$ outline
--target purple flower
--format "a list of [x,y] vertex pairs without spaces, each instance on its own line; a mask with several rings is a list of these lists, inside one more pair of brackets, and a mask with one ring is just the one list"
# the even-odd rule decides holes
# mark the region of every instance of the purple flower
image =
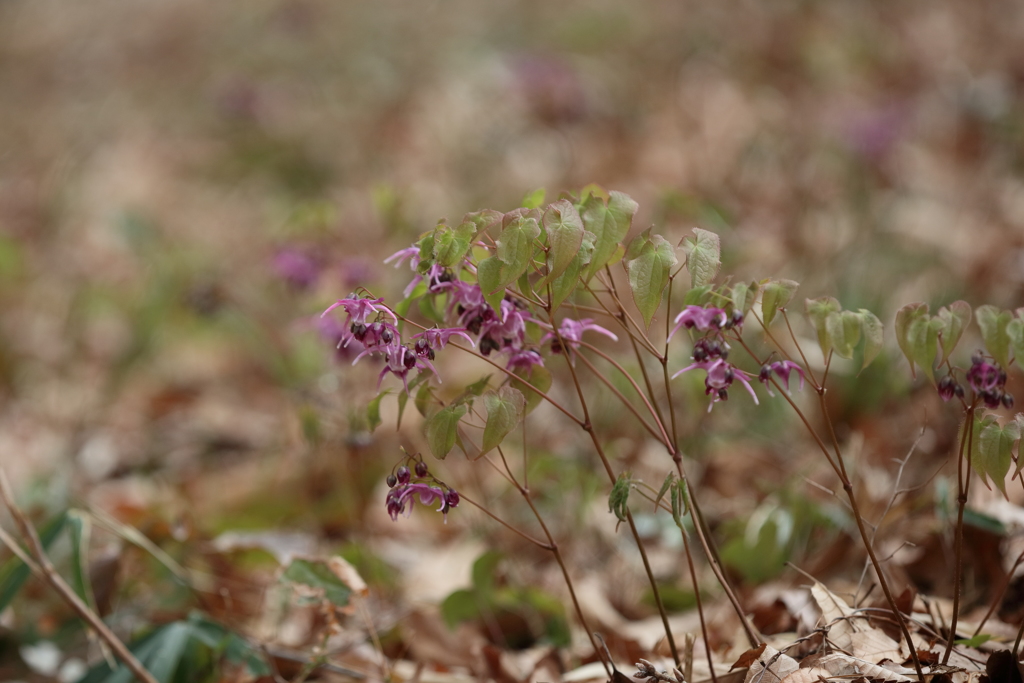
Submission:
[[669,339],[682,327],[689,329],[695,328],[700,331],[719,330],[727,326],[729,318],[724,309],[711,307],[705,308],[698,306],[690,305],[677,315],[674,326],[669,335]]
[[507,369],[511,371],[522,370],[528,372],[536,365],[544,366],[543,358],[537,351],[529,349],[517,349],[510,352]]
[[419,263],[419,258],[420,248],[416,245],[400,250],[391,255],[382,262],[386,264],[393,262],[394,260],[396,268],[400,266],[407,258],[410,262],[410,266],[414,271]]
[[776,395],[771,391],[770,378],[772,371],[784,383],[787,394],[790,393],[790,389],[789,384],[791,373],[795,371],[799,376],[800,383],[799,387],[802,391],[805,381],[805,374],[803,370],[797,363],[787,360],[783,360],[762,366],[759,376],[759,380],[764,384],[769,395],[773,397]]
[[382,313],[391,317],[394,323],[398,322],[397,317],[387,306],[383,305],[384,298],[373,299],[356,297],[352,294],[347,298],[338,300],[324,311],[321,317],[325,316],[334,309],[341,307],[346,311],[347,316],[346,325],[353,324],[367,324],[367,318],[372,314]]
[[[386,346],[384,352],[386,364],[379,375],[377,384],[378,390],[384,377],[390,372],[402,380],[407,394],[409,390],[407,376],[410,371],[415,368],[426,369],[433,373],[440,384],[441,380],[436,370],[426,355],[421,355],[404,345]],[[368,349],[357,357],[353,364],[362,356],[373,351],[375,349]]]
[[471,345],[475,347],[475,343],[472,338],[468,335],[466,329],[461,327],[453,328],[431,328],[417,334],[412,337],[414,339],[423,338],[431,349],[443,349],[452,336],[460,336],[469,341]]
[[[574,349],[578,348],[578,342],[580,342],[584,331],[593,331],[604,335],[615,341],[618,340],[617,336],[613,333],[605,328],[593,323],[592,319],[587,319],[575,320],[568,318],[564,318],[559,325],[559,335],[562,339],[570,348]],[[543,337],[542,342],[548,340],[557,339],[553,332],[549,332]]]
[[393,520],[397,521],[399,514],[403,514],[408,517],[411,513],[414,499],[418,494],[420,504],[429,505],[439,501],[440,505],[437,511],[442,512],[446,524],[448,511],[452,508],[457,507],[460,500],[459,494],[453,488],[446,491],[437,486],[433,486],[423,483],[406,483],[395,486],[388,491],[386,502],[387,511]]
[[975,356],[972,360],[972,365],[966,376],[967,382],[976,393],[993,390],[1002,387],[1006,381],[1006,373],[996,364],[987,362],[980,356]]
[[674,378],[683,373],[693,369],[702,369],[706,371],[707,375],[705,379],[706,395],[712,395],[712,401],[708,409],[709,413],[715,403],[726,400],[728,396],[728,389],[734,380],[739,380],[750,394],[757,405],[759,403],[756,395],[750,383],[750,376],[731,365],[721,358],[713,360],[696,362],[678,371],[671,377]]
[[320,266],[314,258],[304,251],[292,248],[288,248],[278,251],[273,260],[273,266],[278,275],[284,279],[289,285],[297,289],[306,289],[315,284],[320,274]]

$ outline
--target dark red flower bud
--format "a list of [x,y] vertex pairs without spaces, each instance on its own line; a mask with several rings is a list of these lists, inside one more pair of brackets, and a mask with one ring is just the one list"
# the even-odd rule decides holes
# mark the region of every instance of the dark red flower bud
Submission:
[[422,461],[417,461],[414,468],[416,475],[421,478],[426,477],[428,473],[428,468],[426,464]]
[[460,495],[453,489],[449,489],[445,495],[445,501],[448,507],[452,508],[457,507],[460,501]]
[[393,488],[397,483],[397,477],[393,474],[389,474],[386,481],[389,488]]
[[1004,393],[1002,397],[1001,401],[1003,405],[1006,409],[1012,409],[1014,405],[1014,397],[1009,393]]
[[397,478],[398,482],[404,485],[409,483],[411,476],[409,468],[403,465],[397,469]]

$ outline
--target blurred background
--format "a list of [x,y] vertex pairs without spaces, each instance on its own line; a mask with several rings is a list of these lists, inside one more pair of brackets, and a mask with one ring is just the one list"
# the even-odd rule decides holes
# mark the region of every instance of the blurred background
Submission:
[[[380,262],[443,218],[456,222],[467,210],[514,208],[529,191],[547,187],[549,198],[591,182],[629,193],[641,206],[634,224],[679,240],[694,226],[721,234],[726,271],[741,278],[782,277],[802,282],[797,298],[834,295],[849,309],[870,308],[889,326],[896,309],[910,301],[989,303],[1012,309],[1024,301],[1024,6],[1011,0],[968,3],[740,2],[328,2],[320,0],[253,0],[248,3],[10,0],[0,3],[0,462],[25,508],[41,523],[69,506],[98,511],[139,529],[183,564],[215,576],[215,591],[185,591],[148,555],[98,531],[91,544],[94,586],[127,627],[164,622],[197,607],[253,637],[306,648],[322,631],[313,611],[267,614],[265,591],[274,581],[279,545],[346,554],[375,586],[377,623],[390,655],[433,662],[443,655],[414,652],[409,615],[463,587],[493,525],[462,509],[442,528],[423,510],[394,526],[384,513],[382,479],[399,458],[398,445],[421,448],[415,424],[369,430],[364,410],[376,373],[338,360],[316,316],[359,284],[394,298],[409,276]],[[802,481],[818,472],[799,436],[778,436],[766,416],[745,436],[725,412],[709,445],[695,416],[692,431],[704,451],[738,453],[766,467],[751,479],[749,460],[708,459],[699,464],[711,515],[722,515],[722,545],[737,541],[733,571],[749,589],[844,538],[841,505]],[[894,490],[892,457],[903,457],[923,428],[921,473],[941,467],[956,432],[955,420],[894,354],[859,379],[839,377],[834,409],[876,478],[880,509]],[[0,618],[0,671],[30,679],[19,645],[50,638],[71,652],[76,642],[68,611],[39,584],[30,584]],[[574,491],[538,491],[558,525],[608,521],[602,483],[564,437],[538,467]],[[649,599],[633,578],[603,589],[625,621],[650,616]],[[587,570],[636,569],[632,555],[595,568],[601,545],[628,542],[596,533],[569,545]],[[676,546],[666,545],[663,574],[680,610],[692,603]],[[508,586],[540,586],[560,596],[556,571],[509,567],[501,574]],[[635,430],[623,425],[619,455],[641,471],[648,455]],[[921,540],[936,532],[933,495],[947,468],[918,501]],[[473,467],[444,463],[458,488],[489,487]],[[943,566],[928,577],[909,576],[924,590],[946,591]],[[766,520],[785,528],[779,513],[796,520],[791,536],[759,534]],[[239,531],[282,533],[234,545],[218,540]],[[762,541],[775,553],[764,567],[743,565]],[[516,593],[528,616],[559,609]],[[557,633],[520,625],[526,644]],[[483,636],[506,647],[514,636],[491,627]],[[861,568],[841,552],[830,566]],[[996,548],[1011,531],[995,522]],[[492,489],[497,506],[515,498]]]

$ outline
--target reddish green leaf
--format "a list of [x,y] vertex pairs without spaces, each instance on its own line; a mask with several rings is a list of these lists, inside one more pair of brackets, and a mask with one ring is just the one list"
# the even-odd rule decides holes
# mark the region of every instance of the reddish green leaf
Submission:
[[639,249],[639,254],[632,260],[627,263],[628,278],[634,301],[644,320],[645,325],[649,326],[654,315],[660,305],[664,290],[668,283],[672,267],[676,265],[677,261],[672,245],[660,235],[654,235],[647,238]]
[[612,191],[606,204],[599,196],[592,194],[585,199],[580,212],[586,230],[594,234],[594,251],[584,274],[584,280],[589,281],[597,271],[605,266],[615,254],[620,242],[628,234],[632,219],[638,208],[638,204],[626,194]]
[[563,199],[549,205],[543,216],[543,225],[547,235],[548,253],[547,258],[549,278],[556,278],[564,272],[579,252],[583,243],[585,230],[582,219],[574,205],[568,201]]
[[941,308],[938,313],[938,317],[941,322],[941,327],[937,333],[941,344],[942,355],[939,360],[940,365],[946,361],[958,343],[971,318],[971,306],[963,301],[955,301],[947,307]]

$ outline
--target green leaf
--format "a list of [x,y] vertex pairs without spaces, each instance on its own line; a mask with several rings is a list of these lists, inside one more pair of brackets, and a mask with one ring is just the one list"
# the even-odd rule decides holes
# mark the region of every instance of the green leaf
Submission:
[[607,204],[597,195],[592,194],[585,199],[580,214],[586,230],[594,234],[594,251],[583,277],[588,282],[596,272],[608,264],[617,251],[619,244],[628,234],[632,219],[638,208],[638,204],[626,194],[614,191],[609,193]]
[[[805,299],[805,312],[816,331],[820,348],[825,359],[827,359],[832,348],[833,337],[830,333],[828,319],[831,314],[839,313],[842,309],[838,301],[833,297],[822,297],[815,299]],[[835,330],[836,326],[834,319],[831,327]],[[842,322],[840,318],[840,327]]]
[[460,623],[476,619],[480,616],[480,603],[475,592],[464,589],[459,589],[448,595],[439,607],[448,629],[453,629]]
[[955,301],[948,307],[941,308],[937,314],[941,324],[938,334],[941,345],[942,354],[939,360],[940,365],[946,361],[958,343],[971,318],[971,306],[963,301]]
[[860,340],[861,328],[860,318],[856,313],[849,311],[831,312],[826,316],[825,323],[829,344],[839,357],[849,359],[853,357],[854,348]]
[[513,283],[525,272],[531,263],[535,247],[535,240],[540,234],[540,227],[536,219],[519,215],[514,217],[504,228],[496,242],[497,247],[496,257],[502,264],[499,273],[499,286],[505,287]]
[[985,483],[989,478],[1006,497],[1005,480],[1010,468],[1012,459],[1011,451],[1013,446],[1020,438],[1020,428],[1016,422],[1011,422],[1004,429],[989,415],[983,421],[975,420],[975,434],[980,434],[975,448],[971,454],[972,465]]
[[712,232],[698,228],[693,228],[694,237],[685,239],[685,248],[687,255],[686,266],[691,278],[691,287],[694,288],[708,284],[713,281],[721,265],[719,236]]
[[282,576],[293,583],[305,585],[322,592],[325,599],[338,606],[343,607],[348,605],[351,589],[331,569],[324,561],[297,558],[292,560]]
[[690,504],[688,491],[686,483],[681,479],[677,479],[672,486],[671,498],[672,502],[672,512],[673,520],[680,529],[683,529],[683,525],[682,516],[689,514]]
[[577,256],[582,246],[585,231],[582,219],[572,203],[564,199],[553,203],[547,207],[542,220],[547,236],[548,252],[547,257],[548,277],[554,279],[563,273]]
[[476,225],[470,221],[465,221],[453,230],[446,225],[439,225],[434,232],[434,257],[437,263],[446,267],[453,267],[463,259],[471,246],[473,238],[476,232]]
[[765,284],[761,302],[763,322],[766,327],[770,325],[779,309],[784,308],[792,298],[799,285],[795,281],[782,279],[783,280],[770,280]]
[[653,317],[660,305],[664,290],[668,284],[672,267],[676,265],[677,261],[672,245],[660,235],[652,235],[641,247],[638,255],[627,263],[628,278],[634,301],[644,320],[646,326],[649,326]]
[[423,383],[419,388],[416,393],[414,401],[414,405],[419,413],[424,417],[429,417],[435,412],[431,410],[433,395],[431,387],[428,383]]
[[692,305],[699,306],[703,306],[709,302],[713,289],[712,285],[706,285],[689,289],[684,296],[683,303],[683,307]]
[[[547,393],[552,384],[552,375],[544,366],[534,365],[530,368],[528,376],[524,378],[534,387],[543,392]],[[544,400],[541,395],[529,387],[520,379],[511,379],[511,386],[515,387],[524,395],[526,402],[524,414],[530,413]],[[523,371],[517,371],[517,377],[523,377]]]
[[1024,368],[1024,318],[1018,317],[1009,322],[1006,329],[1007,333],[1016,362],[1018,366]]
[[628,500],[632,484],[629,472],[623,472],[617,479],[609,495],[609,512],[613,512],[620,522],[626,521],[628,512]]
[[911,337],[911,327],[917,320],[928,317],[929,308],[927,304],[918,302],[905,305],[899,309],[896,315],[894,327],[898,344],[904,355],[907,359],[911,369],[912,376],[916,377],[915,364],[915,352]]
[[861,332],[864,339],[864,347],[862,364],[860,370],[866,368],[879,354],[883,346],[883,326],[880,320],[871,312],[865,309],[859,309],[857,314],[860,319]]
[[979,325],[986,348],[991,356],[1004,368],[1008,367],[1011,338],[1008,333],[1007,328],[1013,317],[1009,311],[1003,311],[991,305],[984,305],[975,310],[976,319]]
[[401,427],[401,422],[404,412],[409,396],[407,392],[402,392],[398,394],[398,413],[396,429]]
[[496,392],[489,392],[483,395],[483,399],[487,412],[487,419],[483,435],[481,454],[488,452],[500,444],[505,437],[518,423],[523,414],[526,402],[524,395],[517,389],[507,385],[502,387]]
[[463,392],[451,403],[459,404],[467,402],[471,399],[482,395],[487,389],[492,374],[488,374],[475,382],[467,386]]
[[934,382],[934,365],[938,347],[938,331],[941,321],[937,318],[930,318],[926,314],[916,318],[911,322],[908,332],[908,340],[914,360],[922,369],[928,378]]
[[973,648],[979,647],[993,638],[991,634],[980,633],[968,639],[956,639],[953,644],[962,645]]
[[488,231],[496,227],[501,225],[504,215],[503,213],[492,209],[468,213],[463,217],[463,223],[470,223],[474,225],[475,229],[474,233],[471,239],[476,237],[479,233]]
[[455,445],[458,423],[468,410],[467,406],[463,405],[445,407],[428,419],[425,424],[425,430],[429,448],[436,458],[444,459]]
[[75,591],[84,602],[95,611],[96,606],[91,584],[88,578],[87,556],[91,531],[91,517],[80,510],[72,509],[67,512],[68,524],[68,530],[71,541],[71,584]]
[[497,583],[496,578],[497,569],[503,557],[503,553],[493,550],[485,552],[474,561],[471,572],[471,582],[479,598],[487,599],[494,590]]
[[556,311],[567,298],[573,293],[580,281],[580,274],[583,269],[583,254],[581,252],[576,254],[568,266],[560,275],[553,279],[550,283],[551,308],[552,312]]
[[733,305],[733,309],[739,311],[745,315],[751,308],[756,299],[757,294],[759,290],[759,285],[756,281],[752,281],[748,284],[740,283],[735,285],[731,291],[731,300]]
[[370,401],[367,407],[367,421],[369,429],[371,433],[380,425],[382,421],[380,415],[380,404],[382,399],[392,391],[391,389],[386,389],[378,394]]
[[675,474],[670,471],[667,475],[660,489],[659,490],[654,502],[655,510],[656,511],[662,499],[669,490],[675,480]]
[[477,267],[478,282],[486,302],[496,311],[500,311],[500,305],[505,293],[505,285],[501,281],[501,272],[503,265],[497,256],[492,256],[480,262]]
[[544,202],[546,194],[545,188],[541,187],[530,192],[524,197],[521,205],[526,208],[534,209],[540,207]]
[[[14,598],[30,575],[30,570],[19,558],[13,557],[0,568],[0,614],[4,611]],[[49,549],[65,526],[68,520],[68,512],[64,512],[48,522],[39,529],[39,536],[44,549]]]

